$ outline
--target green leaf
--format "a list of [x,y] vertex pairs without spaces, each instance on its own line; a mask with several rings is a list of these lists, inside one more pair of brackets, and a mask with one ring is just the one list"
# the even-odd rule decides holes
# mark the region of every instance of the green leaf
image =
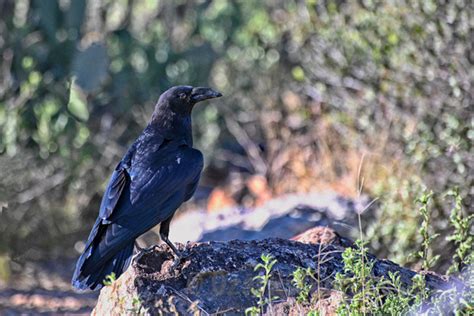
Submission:
[[68,110],[76,117],[84,121],[87,121],[89,117],[89,112],[87,106],[86,100],[86,96],[79,86],[76,85],[74,79],[70,88],[70,93],[68,105]]
[[292,69],[292,75],[295,80],[299,81],[303,81],[305,78],[305,74],[303,68],[299,66],[297,66]]

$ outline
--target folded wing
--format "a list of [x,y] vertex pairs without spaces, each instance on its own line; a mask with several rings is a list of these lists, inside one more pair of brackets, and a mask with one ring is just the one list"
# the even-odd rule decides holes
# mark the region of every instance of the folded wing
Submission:
[[148,161],[132,161],[131,167],[124,164],[117,167],[112,176],[102,201],[99,217],[94,226],[86,246],[86,250],[78,262],[75,273],[90,274],[108,262],[124,248],[129,246],[137,237],[174,214],[175,210],[194,193],[203,165],[203,157],[199,151],[179,144],[168,144],[165,148],[161,148],[158,153],[142,158]]

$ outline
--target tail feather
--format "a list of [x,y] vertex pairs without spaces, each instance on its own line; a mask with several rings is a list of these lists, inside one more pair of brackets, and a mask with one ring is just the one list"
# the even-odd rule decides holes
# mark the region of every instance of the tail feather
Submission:
[[134,242],[132,242],[104,264],[89,273],[84,273],[82,269],[87,258],[81,258],[86,256],[85,252],[77,262],[75,273],[72,280],[72,285],[76,288],[82,290],[90,289],[95,290],[102,288],[104,279],[113,272],[117,278],[127,269],[133,256]]
[[84,253],[80,257],[77,262],[72,280],[72,285],[79,290],[97,290],[101,288],[106,277],[113,272],[118,277],[127,269],[132,259],[134,246],[134,241],[132,241],[113,254],[111,253],[104,257],[105,254],[101,253],[98,246],[101,243],[108,228],[107,225],[103,225],[99,217],[94,225],[89,236]]

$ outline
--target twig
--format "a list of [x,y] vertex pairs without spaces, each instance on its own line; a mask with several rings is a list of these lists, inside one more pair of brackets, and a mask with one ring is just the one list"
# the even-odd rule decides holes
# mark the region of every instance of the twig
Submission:
[[198,309],[202,311],[205,315],[210,315],[210,313],[208,312],[196,302],[191,300],[189,297],[184,294],[169,286],[166,287],[172,290],[172,291],[182,299],[193,305],[197,306]]
[[62,183],[66,179],[66,175],[62,172],[60,172],[52,176],[48,177],[48,179],[42,179],[37,185],[30,189],[24,191],[18,194],[17,199],[17,203],[22,204],[28,202],[40,196]]
[[225,116],[224,116],[226,124],[230,133],[235,137],[237,141],[243,148],[246,152],[252,165],[259,174],[265,175],[268,169],[267,165],[265,161],[260,154],[260,150],[257,145],[253,142],[247,133],[233,117],[231,113],[227,112]]
[[288,292],[285,286],[281,277],[280,271],[277,269],[276,271],[278,275],[280,283],[281,283],[283,291],[284,291],[286,298],[287,301],[288,297]]

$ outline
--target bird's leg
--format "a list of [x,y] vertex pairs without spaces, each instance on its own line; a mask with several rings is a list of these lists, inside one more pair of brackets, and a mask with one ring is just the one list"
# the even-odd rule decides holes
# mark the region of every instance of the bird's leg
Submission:
[[171,248],[173,252],[176,256],[177,258],[181,259],[182,257],[180,250],[179,252],[178,250],[168,238],[168,237],[162,234],[160,234],[162,240]]
[[169,239],[168,237],[169,233],[169,227],[171,220],[172,217],[169,218],[161,223],[160,228],[160,236],[163,241],[170,247],[178,259],[181,259],[182,257],[181,253],[178,250]]
[[134,254],[132,260],[134,265],[143,255],[154,251],[157,246],[155,245],[152,246],[147,248],[143,247],[140,246],[137,240],[135,240],[134,245],[136,249],[136,253]]

